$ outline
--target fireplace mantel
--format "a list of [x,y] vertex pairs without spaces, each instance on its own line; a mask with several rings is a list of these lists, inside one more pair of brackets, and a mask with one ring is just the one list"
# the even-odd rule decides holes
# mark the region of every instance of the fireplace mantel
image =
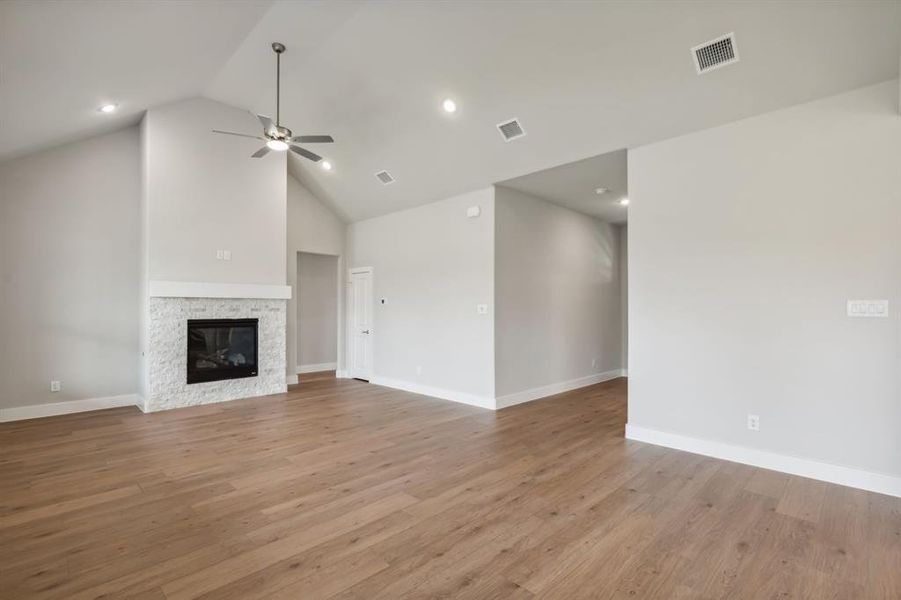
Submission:
[[290,299],[292,294],[291,286],[285,285],[225,283],[186,282],[171,281],[149,281],[148,293],[150,297],[193,298],[223,298],[246,299]]

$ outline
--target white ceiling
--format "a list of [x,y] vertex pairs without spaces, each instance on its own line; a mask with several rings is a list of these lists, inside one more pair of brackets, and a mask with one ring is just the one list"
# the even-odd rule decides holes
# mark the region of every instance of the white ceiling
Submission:
[[[755,2],[384,1],[376,2],[275,2],[269,9],[259,3],[5,3],[0,11],[0,56],[5,68],[0,158],[53,143],[57,129],[66,136],[96,131],[101,117],[93,109],[110,94],[123,101],[123,118],[162,101],[198,94],[258,112],[274,113],[274,68],[270,41],[284,41],[282,122],[297,133],[330,133],[337,144],[317,147],[336,165],[328,174],[298,158],[291,167],[309,187],[353,221],[428,202],[565,163],[682,134],[898,76],[901,1]],[[741,62],[699,77],[695,72],[688,48],[732,30],[736,33]],[[504,143],[494,125],[512,116],[520,119],[529,135],[512,143]],[[440,112],[440,102],[447,96],[456,99],[461,110],[451,117]],[[383,168],[398,179],[385,188],[372,175]],[[34,40],[51,42],[32,58]]]
[[[582,213],[613,223],[627,222],[628,208],[620,204],[620,200],[627,198],[627,150],[619,150],[499,182],[499,184],[541,198]],[[606,192],[600,195],[595,192],[599,188],[606,188]]]
[[[40,1],[0,0],[0,160],[136,123],[148,107],[200,95],[268,8],[272,2],[166,1],[98,1],[70,0]],[[101,114],[95,109],[108,102],[121,104],[113,115]]]

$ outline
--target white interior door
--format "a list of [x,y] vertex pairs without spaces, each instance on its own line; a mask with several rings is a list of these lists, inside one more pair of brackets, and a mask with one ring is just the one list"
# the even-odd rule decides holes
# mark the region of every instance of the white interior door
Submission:
[[372,371],[372,350],[373,340],[372,317],[373,306],[372,273],[372,268],[350,269],[349,295],[349,322],[350,341],[349,364],[348,369],[350,377],[366,380],[370,379]]

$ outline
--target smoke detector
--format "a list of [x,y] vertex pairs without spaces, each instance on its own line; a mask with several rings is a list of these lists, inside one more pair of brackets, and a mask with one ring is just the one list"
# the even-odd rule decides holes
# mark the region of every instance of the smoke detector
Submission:
[[734,33],[729,33],[694,47],[691,50],[696,69],[699,75],[737,62],[739,61],[739,57]]

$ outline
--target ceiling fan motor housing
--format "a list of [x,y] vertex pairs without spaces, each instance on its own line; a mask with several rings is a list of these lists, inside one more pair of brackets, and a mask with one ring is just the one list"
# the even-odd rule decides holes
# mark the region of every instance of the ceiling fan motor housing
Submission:
[[270,135],[272,138],[279,139],[286,141],[292,137],[292,131],[286,127],[278,126],[273,125]]

